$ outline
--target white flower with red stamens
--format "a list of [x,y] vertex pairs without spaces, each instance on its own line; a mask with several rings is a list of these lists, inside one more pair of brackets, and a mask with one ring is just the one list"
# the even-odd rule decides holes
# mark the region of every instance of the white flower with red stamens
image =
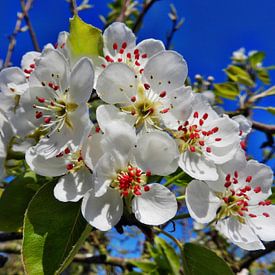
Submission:
[[252,128],[252,124],[251,120],[248,119],[242,115],[236,115],[238,116],[234,116],[231,118],[239,124],[239,128],[240,132],[239,134],[241,138],[241,140],[245,140],[248,134],[251,132]]
[[151,129],[158,129],[167,127],[171,127],[171,122],[176,120],[175,117],[181,115],[187,118],[191,111],[192,93],[189,88],[184,87],[184,83],[187,75],[187,66],[182,56],[172,51],[164,51],[155,55],[149,59],[145,66],[142,78],[137,77],[136,72],[126,64],[114,63],[110,65],[102,72],[98,78],[96,88],[99,97],[104,101],[110,104],[116,104],[122,112],[128,114],[132,123],[138,130],[142,129],[148,131]]
[[90,130],[91,125],[87,103],[93,88],[93,80],[94,72],[91,61],[87,58],[81,58],[71,71],[69,66],[66,60],[62,54],[56,50],[50,49],[46,49],[36,63],[36,70],[31,74],[30,81],[30,87],[22,98],[22,104],[31,122],[35,123],[46,136],[38,143],[39,151],[36,150],[38,154],[46,156],[46,158],[50,158],[58,154],[59,152],[64,150],[70,141],[74,146],[78,146],[86,132]]
[[244,249],[249,250],[265,249],[261,241],[271,241],[275,240],[275,205],[270,205],[272,201],[266,200],[271,195],[271,187],[273,180],[273,174],[270,168],[253,160],[246,162],[243,153],[241,158],[237,154],[237,159],[226,164],[220,167],[219,172],[219,180],[215,182],[205,182],[194,180],[189,184],[186,190],[186,203],[191,216],[198,222],[203,223],[215,222],[216,228],[235,244]]
[[[147,184],[147,177],[151,175],[168,175],[177,169],[177,158],[178,154],[176,145],[172,138],[166,133],[159,131],[144,134],[136,137],[135,129],[130,127],[128,124],[116,121],[106,126],[105,130],[106,140],[102,143],[106,149],[112,147],[112,151],[108,150],[99,160],[94,170],[95,174],[95,187],[84,196],[82,206],[82,213],[86,220],[93,226],[101,230],[105,231],[110,229],[118,223],[123,213],[123,204],[125,203],[127,211],[134,214],[137,220],[145,224],[154,225],[162,224],[168,221],[176,214],[177,208],[177,204],[175,196],[171,191],[162,185],[157,183]],[[121,134],[115,129],[121,129]]]
[[224,163],[233,158],[240,146],[239,129],[238,124],[226,116],[220,117],[218,115],[206,102],[200,95],[197,95],[193,107],[193,112],[187,120],[177,120],[178,126],[178,130],[169,130],[171,134],[177,141],[180,153],[179,165],[186,173],[195,178],[201,180],[216,180],[218,177],[216,165]]
[[108,66],[108,64],[115,62],[125,63],[133,68],[137,75],[141,75],[143,71],[145,65],[149,59],[151,57],[157,53],[165,50],[163,43],[159,40],[152,39],[148,39],[144,40],[137,45],[136,44],[136,38],[132,30],[127,27],[124,23],[115,22],[106,29],[103,34],[103,39],[104,45],[103,50],[105,58],[104,62],[102,62],[101,67],[104,68]]
[[7,151],[9,146],[10,141],[13,135],[13,131],[10,125],[10,123],[7,117],[1,112],[0,113],[0,180],[2,180],[5,176],[6,175],[5,170],[5,163],[7,155]]

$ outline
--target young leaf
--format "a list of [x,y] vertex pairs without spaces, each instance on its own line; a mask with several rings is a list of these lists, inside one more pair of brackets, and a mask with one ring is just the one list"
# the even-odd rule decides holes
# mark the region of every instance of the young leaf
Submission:
[[229,99],[234,100],[239,93],[240,92],[237,85],[233,83],[229,82],[224,82],[226,83],[214,84],[214,92],[217,96]]
[[247,86],[252,87],[255,85],[249,74],[243,69],[237,66],[231,65],[226,69],[224,70],[227,75],[232,81],[237,82],[241,84],[243,84]]
[[248,60],[249,60],[252,67],[255,68],[257,67],[257,64],[262,63],[262,62],[265,57],[265,53],[261,51],[255,51],[254,53],[249,56]]
[[257,76],[264,84],[269,85],[270,83],[270,78],[268,70],[264,68],[257,68],[256,70]]
[[92,25],[88,24],[81,20],[79,16],[75,15],[70,21],[70,34],[68,40],[69,46],[71,53],[74,58],[79,58],[82,56],[94,57],[95,56],[103,55],[103,42],[101,30],[92,26]]
[[146,260],[142,261],[133,260],[131,261],[130,262],[130,263],[139,268],[141,271],[146,272],[150,272],[156,269],[156,263]]
[[28,206],[29,202],[39,188],[40,186],[36,181],[36,179],[33,173],[29,172],[22,176],[18,177],[8,184],[0,198],[0,231],[12,232],[16,231],[23,226],[24,213]]
[[80,202],[75,203],[67,202],[66,203],[56,200],[53,195],[53,189],[56,183],[50,182],[42,187],[36,194],[31,201],[25,215],[24,223],[23,242],[23,262],[26,273],[30,275],[46,275],[59,274],[69,264],[89,230],[86,222],[81,215],[80,206]]
[[200,274],[209,275],[233,275],[233,272],[223,259],[219,257],[212,251],[202,246],[192,243],[188,243],[184,245],[183,255],[184,269],[184,273],[187,275],[202,275]]

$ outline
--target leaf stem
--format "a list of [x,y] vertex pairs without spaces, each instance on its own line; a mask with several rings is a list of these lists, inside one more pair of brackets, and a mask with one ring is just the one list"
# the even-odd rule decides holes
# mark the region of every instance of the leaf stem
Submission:
[[181,172],[175,176],[165,182],[164,186],[166,186],[166,187],[173,183],[174,181],[178,179],[185,174],[183,171]]

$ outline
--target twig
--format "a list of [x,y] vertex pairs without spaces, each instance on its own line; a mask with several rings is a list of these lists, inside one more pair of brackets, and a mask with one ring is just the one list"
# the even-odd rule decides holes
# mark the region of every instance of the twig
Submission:
[[176,29],[177,25],[177,22],[178,21],[174,20],[172,22],[172,28],[170,32],[168,33],[166,41],[166,49],[170,49],[172,40],[173,39],[175,32],[176,34],[177,28]]
[[265,250],[261,250],[250,252],[247,254],[241,262],[239,267],[239,271],[240,271],[245,268],[247,268],[248,269],[253,262],[258,259],[274,251],[275,249],[275,241],[265,244]]
[[70,5],[70,9],[72,16],[77,15],[78,15],[78,10],[76,2],[76,0],[71,0],[69,1]]
[[17,19],[13,32],[9,37],[9,41],[10,40],[7,53],[3,67],[4,68],[8,67],[10,64],[11,59],[16,43],[16,37],[19,32],[20,32],[21,28],[22,21],[29,10],[30,9],[33,2],[33,0],[28,0],[25,6],[25,7],[24,11],[17,14]]
[[252,127],[257,130],[270,134],[275,134],[275,125],[269,125],[254,121],[252,123]]
[[139,29],[142,22],[144,18],[144,17],[155,2],[159,1],[157,0],[147,0],[147,1],[145,0],[143,6],[142,10],[137,19],[136,20],[136,21],[133,27],[133,32],[135,32],[136,33]]
[[30,5],[31,7],[31,1],[29,1],[26,3],[25,4],[25,0],[20,0],[22,11],[23,12],[25,21],[28,27],[29,32],[35,51],[36,51],[40,52],[41,50],[39,46],[39,44],[34,30],[28,14],[28,10],[31,8],[26,5]]
[[13,232],[11,233],[0,233],[0,242],[2,242],[14,240],[18,240],[22,239],[22,233],[19,233]]
[[124,0],[123,3],[123,4],[120,15],[119,15],[115,21],[120,22],[124,22],[125,18],[126,18],[126,14],[127,8],[131,1],[132,0]]

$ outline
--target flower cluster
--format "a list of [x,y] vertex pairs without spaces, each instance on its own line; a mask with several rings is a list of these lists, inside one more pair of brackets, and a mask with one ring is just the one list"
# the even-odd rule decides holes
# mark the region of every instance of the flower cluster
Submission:
[[[26,161],[31,170],[39,175],[58,178],[54,191],[55,198],[63,202],[82,200],[82,215],[95,228],[106,231],[118,224],[122,217],[131,217],[146,225],[158,225],[166,223],[176,215],[178,208],[176,194],[162,184],[154,181],[155,176],[168,176],[180,169],[193,178],[186,188],[186,204],[191,216],[199,223],[211,223],[232,242],[247,250],[264,249],[261,240],[270,241],[275,239],[275,209],[267,199],[270,195],[273,176],[271,169],[253,160],[247,161],[241,145],[252,126],[242,115],[232,119],[224,114],[217,114],[203,95],[193,92],[191,87],[185,85],[188,72],[186,61],[176,51],[166,50],[161,40],[148,39],[136,44],[136,38],[132,31],[122,23],[115,22],[103,32],[103,56],[90,57],[84,56],[77,58],[73,57],[68,40],[69,33],[61,32],[55,46],[48,44],[41,53],[29,52],[22,59],[21,68],[14,67],[5,69],[0,72],[0,121],[1,125],[0,136],[0,177],[5,178],[6,160],[9,149],[24,151]],[[103,103],[96,110],[96,122],[90,119],[90,98],[94,90]],[[18,147],[13,145],[15,139]]]

